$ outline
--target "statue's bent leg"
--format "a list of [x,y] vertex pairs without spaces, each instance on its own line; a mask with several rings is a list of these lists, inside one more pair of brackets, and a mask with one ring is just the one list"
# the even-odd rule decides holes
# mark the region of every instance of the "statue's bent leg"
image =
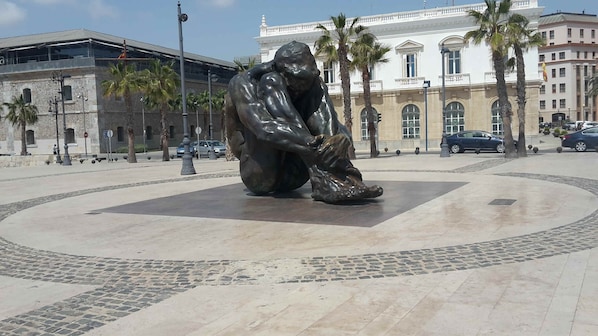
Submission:
[[354,167],[348,158],[347,149],[351,144],[349,140],[343,134],[338,134],[327,139],[320,147],[320,158],[316,165],[312,165],[309,170],[312,187],[312,198],[329,203],[339,203],[345,201],[352,201],[377,197],[383,194],[383,190],[381,187],[375,185],[369,187],[363,183],[361,174],[358,169]]

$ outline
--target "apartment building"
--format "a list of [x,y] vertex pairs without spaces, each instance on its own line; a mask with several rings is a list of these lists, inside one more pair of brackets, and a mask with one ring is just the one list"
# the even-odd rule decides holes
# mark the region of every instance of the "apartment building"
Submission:
[[[71,155],[104,153],[127,145],[125,104],[123,99],[104,95],[101,85],[102,80],[110,78],[107,72],[109,65],[122,60],[135,65],[138,70],[146,68],[151,60],[158,59],[164,62],[175,61],[174,68],[179,73],[180,51],[155,45],[97,32],[82,29],[5,38],[0,38],[0,102],[10,102],[12,98],[22,94],[25,100],[39,108],[38,122],[26,127],[27,151],[33,155],[53,153],[53,147],[63,148],[65,139]],[[208,72],[218,77],[217,81],[212,80],[214,91],[226,88],[228,82],[237,72],[234,63],[185,52],[186,92],[200,92],[208,90]],[[161,131],[160,111],[144,108],[141,103],[139,94],[133,98],[135,140],[137,144],[145,144],[151,148],[158,148]],[[0,108],[0,154],[7,155],[21,152],[21,132],[18,125],[13,126],[5,117],[7,110]],[[167,120],[171,146],[177,146],[183,137],[182,112],[169,110]],[[197,137],[192,131],[198,126],[205,130],[209,128],[207,111],[189,112],[190,135]],[[223,136],[220,111],[214,111],[214,137],[219,139]],[[64,98],[63,102],[60,82],[52,79],[62,79]]]
[[567,120],[575,121],[588,120],[593,121],[597,120],[597,108],[596,99],[588,96],[588,80],[595,74],[598,57],[598,17],[594,14],[561,12],[540,16],[539,21],[539,30],[546,41],[546,46],[539,48],[539,62],[546,72],[546,81],[540,86],[539,99],[540,120],[547,122],[557,122]]
[[[488,47],[484,44],[474,45],[463,38],[467,32],[479,28],[467,14],[468,10],[485,11],[485,3],[455,6],[359,17],[359,23],[367,27],[384,44],[391,47],[391,51],[385,55],[389,62],[377,65],[372,72],[371,92],[374,108],[382,120],[378,124],[378,139],[381,150],[411,149],[417,147],[439,149],[443,128],[442,108],[444,95],[446,110],[446,133],[451,134],[466,129],[486,130],[501,135],[504,131],[499,111],[495,75]],[[269,27],[263,16],[258,38],[262,61],[271,60],[279,46],[294,40],[313,46],[315,41],[323,33],[315,28],[318,23],[324,24],[330,31],[334,29],[332,22],[311,22]],[[539,100],[538,96],[539,88],[543,83],[537,64],[538,50],[532,47],[525,53],[527,87],[526,130],[529,142],[538,136]],[[363,100],[361,77],[359,73],[351,73],[351,88],[353,124],[352,134],[357,149],[368,149],[367,123]],[[317,62],[341,119],[343,108],[338,64],[328,64],[321,57]],[[536,0],[515,1],[511,10],[528,17],[531,28],[538,29],[538,20],[543,11]],[[517,105],[515,89],[516,77],[515,72],[506,74],[510,102],[516,112]],[[518,123],[515,111],[513,128],[516,133]],[[424,90],[424,81],[429,81],[430,87]],[[443,89],[443,62],[445,84]],[[441,54],[443,47],[449,51]]]

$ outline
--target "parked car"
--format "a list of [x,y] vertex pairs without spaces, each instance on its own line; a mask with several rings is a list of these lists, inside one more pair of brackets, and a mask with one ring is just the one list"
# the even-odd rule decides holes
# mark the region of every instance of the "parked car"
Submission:
[[[177,158],[183,157],[184,153],[184,147],[183,143],[180,143],[176,150],[176,154]],[[192,156],[196,156],[196,154],[197,148],[196,150],[197,145],[197,141],[193,141],[195,142],[190,143],[190,152]]]
[[221,157],[226,155],[226,145],[221,142],[217,140],[200,140],[198,145],[196,147],[196,153],[201,157],[209,157],[209,149],[213,146],[216,157]]
[[585,121],[581,126],[582,131],[584,129],[595,127],[598,126],[598,122],[590,121]]
[[[452,153],[462,153],[466,150],[490,150],[502,153],[506,150],[503,142],[503,138],[486,131],[474,130],[466,130],[447,136],[447,142],[449,149]],[[516,141],[514,141],[516,146]]]
[[565,130],[575,130],[576,124],[575,122],[568,122],[564,124],[562,128]]
[[593,127],[591,128],[587,128],[573,133],[567,134],[562,136],[561,146],[574,149],[579,152],[585,152],[588,148],[595,149],[598,144],[598,127]]

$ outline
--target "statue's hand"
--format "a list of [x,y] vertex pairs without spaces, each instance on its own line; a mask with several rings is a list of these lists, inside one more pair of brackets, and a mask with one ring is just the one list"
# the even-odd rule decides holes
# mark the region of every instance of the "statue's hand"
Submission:
[[339,134],[329,137],[325,137],[324,140],[317,150],[317,157],[316,162],[319,168],[328,171],[345,171],[352,166],[349,160],[348,154],[348,150],[351,144],[350,140],[346,136]]

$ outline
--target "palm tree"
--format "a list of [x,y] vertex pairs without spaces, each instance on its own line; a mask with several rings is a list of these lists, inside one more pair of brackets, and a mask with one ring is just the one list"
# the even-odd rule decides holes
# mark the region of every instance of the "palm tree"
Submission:
[[180,84],[179,75],[175,72],[173,67],[174,63],[162,64],[159,59],[154,59],[149,63],[149,68],[142,71],[141,80],[144,94],[147,98],[150,106],[157,108],[160,112],[161,133],[160,142],[163,153],[162,161],[170,161],[168,145],[169,132],[166,113],[169,101],[175,99],[177,94],[178,88]]
[[225,141],[225,118],[224,109],[225,97],[228,91],[224,89],[220,89],[215,93],[213,93],[212,98],[212,105],[213,111],[219,111],[220,115],[220,123],[221,137],[221,141]]
[[254,57],[249,57],[248,60],[247,64],[245,64],[239,59],[235,59],[234,62],[237,67],[237,71],[238,73],[242,73],[254,67],[257,63],[257,59]]
[[136,163],[135,138],[133,124],[134,126],[134,117],[132,99],[132,93],[140,91],[139,73],[137,72],[132,64],[128,64],[124,62],[119,62],[115,64],[111,64],[108,71],[112,79],[102,80],[101,85],[105,96],[110,96],[112,95],[124,98],[126,114],[126,123],[128,139],[128,151],[127,162],[132,163]]
[[35,124],[38,120],[38,108],[34,105],[25,102],[22,94],[18,97],[13,97],[12,101],[3,103],[3,105],[7,107],[8,111],[6,118],[11,122],[13,126],[18,124],[21,129],[21,155],[27,155],[26,130],[27,124]]
[[513,48],[515,55],[514,60],[510,59],[508,64],[512,68],[514,63],[517,73],[517,94],[519,130],[518,135],[517,150],[518,156],[523,157],[527,156],[525,137],[525,117],[526,95],[525,64],[523,54],[528,49],[532,47],[543,46],[545,42],[540,33],[528,28],[529,20],[524,16],[517,14],[512,14],[509,19],[509,24],[507,28],[508,43]]
[[370,69],[379,63],[385,63],[389,60],[384,58],[385,54],[391,50],[391,48],[376,41],[376,37],[372,34],[366,33],[362,33],[351,47],[351,53],[353,57],[351,66],[361,72],[364,96],[365,107],[367,112],[368,134],[370,141],[370,157],[378,157],[378,152],[376,145],[376,128],[375,123],[377,118],[372,107],[370,86],[371,74]]
[[[315,42],[315,56],[324,55],[327,62],[339,62],[342,92],[343,96],[343,113],[345,125],[351,134],[352,132],[352,121],[350,87],[350,62],[349,57],[350,46],[359,34],[368,28],[358,24],[359,17],[354,18],[348,26],[347,19],[343,12],[338,15],[330,17],[335,29],[331,31],[321,24],[319,24],[315,27],[323,33]],[[350,158],[355,158],[354,148],[351,148]]]
[[508,100],[507,88],[505,80],[505,73],[506,65],[505,58],[508,54],[508,40],[506,32],[510,10],[512,4],[511,0],[504,0],[497,4],[496,0],[485,0],[487,8],[482,12],[474,10],[469,10],[468,15],[472,17],[476,24],[480,26],[479,29],[467,32],[465,35],[465,40],[472,40],[474,44],[478,45],[485,41],[490,47],[492,60],[494,66],[497,84],[497,93],[499,100],[499,106],[503,122],[504,130],[505,156],[508,158],[516,158],[517,154],[514,144],[513,136],[511,128],[512,122],[512,113],[511,106]]

